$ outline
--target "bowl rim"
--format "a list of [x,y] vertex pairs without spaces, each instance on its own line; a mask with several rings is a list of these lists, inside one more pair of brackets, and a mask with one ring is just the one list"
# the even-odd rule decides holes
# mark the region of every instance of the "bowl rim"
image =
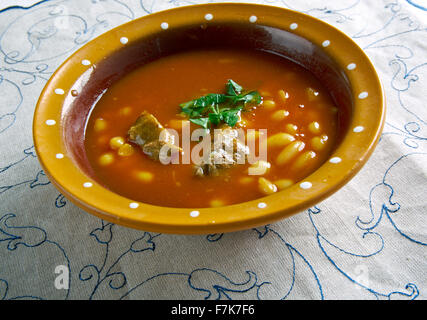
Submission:
[[[33,123],[33,136],[36,153],[43,170],[53,184],[72,202],[86,211],[110,222],[141,230],[180,234],[203,234],[236,231],[268,224],[300,212],[322,201],[350,181],[368,160],[379,140],[385,121],[385,96],[380,80],[372,63],[363,51],[352,39],[336,28],[318,19],[296,11],[269,5],[234,3],[216,3],[185,6],[161,11],[141,17],[114,28],[90,41],[66,59],[50,78],[41,93],[35,109]],[[349,124],[349,130],[338,147],[321,167],[298,183],[280,192],[250,201],[218,208],[173,208],[150,205],[123,197],[107,189],[82,172],[67,155],[67,151],[62,140],[62,106],[72,98],[70,91],[77,78],[109,54],[147,34],[179,26],[211,21],[256,23],[282,29],[307,39],[319,47],[341,67],[349,81],[353,100],[353,115]],[[90,49],[96,44],[101,48],[108,47],[107,51]]]

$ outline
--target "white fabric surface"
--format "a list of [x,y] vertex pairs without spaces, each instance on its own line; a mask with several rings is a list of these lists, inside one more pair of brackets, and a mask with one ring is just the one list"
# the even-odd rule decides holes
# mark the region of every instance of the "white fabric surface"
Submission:
[[[427,246],[427,110],[426,106],[427,62],[427,3],[422,0],[369,1],[365,0],[325,1],[270,0],[245,2],[265,3],[305,12],[333,25],[352,37],[365,51],[372,60],[382,80],[387,98],[387,117],[384,132],[377,148],[365,167],[350,183],[328,199],[305,212],[271,225],[240,232],[199,236],[179,236],[136,231],[102,221],[75,207],[56,190],[41,170],[34,151],[31,128],[34,107],[40,92],[54,70],[75,50],[98,35],[120,24],[147,14],[168,8],[209,1],[179,1],[130,0],[125,1],[48,0],[25,2],[26,8],[0,8],[0,299],[28,298],[57,299],[342,299],[425,299],[427,287],[426,260]],[[69,281],[58,276],[64,275],[61,265],[69,269]]]

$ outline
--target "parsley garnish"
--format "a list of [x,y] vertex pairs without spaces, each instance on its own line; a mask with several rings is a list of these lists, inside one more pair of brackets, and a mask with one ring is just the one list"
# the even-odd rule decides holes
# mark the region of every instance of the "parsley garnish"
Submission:
[[180,104],[181,111],[188,116],[190,121],[205,128],[219,125],[220,123],[224,123],[233,128],[239,120],[239,114],[248,103],[257,104],[261,103],[261,96],[258,91],[252,91],[244,93],[242,87],[231,79],[226,82],[226,94],[216,94],[212,93],[190,101]]

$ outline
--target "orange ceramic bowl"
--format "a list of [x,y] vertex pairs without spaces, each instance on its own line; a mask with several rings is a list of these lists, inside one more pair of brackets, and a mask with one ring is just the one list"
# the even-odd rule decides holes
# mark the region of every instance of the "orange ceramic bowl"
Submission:
[[[36,150],[41,164],[51,181],[67,198],[86,211],[111,222],[137,229],[169,233],[195,234],[228,232],[267,224],[288,217],[316,204],[338,190],[355,175],[371,155],[380,136],[384,122],[385,106],[382,88],[374,67],[362,50],[348,37],[328,24],[304,14],[276,7],[246,4],[210,4],[178,8],[149,15],[118,27],[98,37],[80,49],[63,63],[48,82],[41,95],[36,108],[33,125],[33,131]],[[87,160],[83,143],[86,123],[96,99],[116,80],[134,68],[157,58],[183,49],[211,45],[224,45],[275,52],[286,56],[310,70],[329,90],[340,110],[349,119],[344,137],[328,160],[316,171],[290,188],[260,199],[220,208],[174,208],[155,206],[137,202],[114,193],[97,182]]]

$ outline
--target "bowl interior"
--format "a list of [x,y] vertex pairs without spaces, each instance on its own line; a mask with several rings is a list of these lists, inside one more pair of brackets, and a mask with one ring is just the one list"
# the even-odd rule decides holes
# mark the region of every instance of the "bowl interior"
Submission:
[[145,64],[164,56],[187,50],[207,48],[234,48],[265,51],[283,56],[301,65],[315,75],[329,91],[339,110],[339,137],[343,138],[348,128],[353,106],[350,83],[344,71],[318,46],[298,35],[275,27],[244,23],[204,23],[181,26],[160,31],[138,39],[132,43],[117,50],[108,55],[93,68],[88,69],[74,84],[70,90],[79,93],[72,99],[65,99],[62,113],[63,129],[63,139],[68,153],[84,173],[97,180],[86,156],[84,144],[85,128],[92,109],[98,100],[109,86],[127,73]]

